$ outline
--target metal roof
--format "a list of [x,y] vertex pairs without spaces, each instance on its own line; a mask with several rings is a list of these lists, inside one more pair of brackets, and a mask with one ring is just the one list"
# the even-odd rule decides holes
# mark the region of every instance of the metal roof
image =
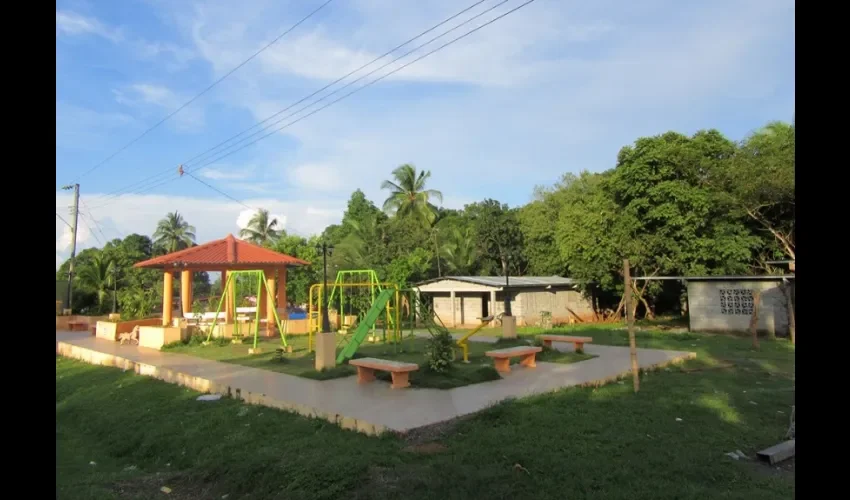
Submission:
[[[531,287],[562,286],[571,286],[580,283],[575,279],[556,276],[539,277],[531,276],[510,276],[508,281],[510,288]],[[492,287],[497,288],[502,288],[505,284],[505,276],[442,276],[444,277],[433,278],[416,284],[418,286],[445,280],[451,280]]]
[[795,275],[742,275],[740,276],[660,276],[638,277],[631,278],[634,280],[672,280],[695,281],[766,281],[788,279],[795,279]]

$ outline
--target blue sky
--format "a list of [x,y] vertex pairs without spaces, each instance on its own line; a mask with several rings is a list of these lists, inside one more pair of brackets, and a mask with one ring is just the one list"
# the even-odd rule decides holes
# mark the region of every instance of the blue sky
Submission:
[[[350,193],[358,187],[380,205],[380,183],[394,167],[407,161],[432,172],[432,187],[444,192],[446,206],[457,207],[489,196],[516,206],[528,201],[536,184],[552,184],[564,173],[612,168],[618,150],[638,137],[673,130],[689,133],[713,127],[736,140],[770,120],[791,120],[795,108],[795,9],[791,0],[644,1],[604,0],[593,2],[538,0],[461,41],[328,108],[222,160],[187,164],[198,177],[253,207],[269,208],[290,231],[307,235],[339,220]],[[83,211],[78,238],[80,248],[134,232],[150,234],[164,213],[179,209],[196,228],[200,242],[237,232],[251,211],[187,176],[176,179],[177,165],[218,144],[473,3],[444,0],[336,0],[191,105],[113,159],[79,179]],[[58,188],[78,177],[247,58],[324,0],[108,1],[59,1],[56,12],[56,139],[57,211],[65,217],[71,196]],[[378,76],[523,2],[512,0],[373,76]],[[488,1],[404,49],[399,54],[502,1]],[[57,217],[57,264],[69,254],[69,230]],[[144,182],[156,174],[163,184],[143,193]],[[139,187],[118,198],[104,196],[128,185]],[[330,91],[384,63],[387,58],[326,91]],[[297,118],[336,97],[292,117]]]

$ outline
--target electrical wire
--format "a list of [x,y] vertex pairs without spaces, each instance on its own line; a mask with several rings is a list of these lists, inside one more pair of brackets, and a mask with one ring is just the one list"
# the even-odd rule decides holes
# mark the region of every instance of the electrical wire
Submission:
[[[331,82],[323,87],[302,98],[261,121],[181,163],[187,165],[210,152],[235,139],[255,128],[296,106],[371,65],[383,58],[465,13],[488,0],[478,0],[467,7],[416,35],[357,68]],[[153,179],[158,179],[174,171],[169,168],[159,173],[121,188],[104,196],[104,201],[124,194],[127,190],[155,188],[163,184],[160,180],[152,183]],[[169,178],[167,182],[173,180]]]
[[274,44],[279,40],[324,8],[334,0],[327,0],[277,37],[207,87],[196,95],[129,142],[100,162],[78,176],[71,182],[72,184],[94,171],[131,146],[172,117],[209,91]]
[[57,211],[56,215],[62,222],[66,224],[67,227],[73,230],[73,228]]
[[249,209],[254,210],[254,208],[249,206],[240,200],[215,187],[208,183],[200,179],[190,172],[185,173],[202,184],[219,193],[229,199]]
[[[443,49],[457,42],[532,3],[537,0],[526,0],[525,2],[499,15],[432,50],[401,66],[361,86],[333,101],[276,129],[261,137],[225,154],[221,155],[210,161],[192,170],[193,173],[204,169],[208,166],[221,160],[280,131],[329,107],[370,86]],[[169,182],[172,179],[168,179],[160,183],[150,187],[149,190]],[[417,49],[440,37],[440,36],[419,46]],[[287,118],[286,117],[272,124],[272,126]],[[509,0],[503,0],[497,7]],[[456,27],[446,32],[447,33],[457,28]],[[468,21],[458,26],[465,25]],[[302,111],[307,108],[303,108],[298,112]],[[267,126],[262,130],[267,130]]]

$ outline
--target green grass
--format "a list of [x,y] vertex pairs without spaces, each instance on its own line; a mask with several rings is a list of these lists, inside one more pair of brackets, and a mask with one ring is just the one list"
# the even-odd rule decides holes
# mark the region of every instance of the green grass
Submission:
[[[57,497],[65,499],[166,498],[158,489],[163,485],[173,489],[167,498],[292,499],[433,499],[502,498],[699,499],[714,498],[759,499],[794,498],[794,470],[781,472],[749,461],[734,461],[723,454],[739,449],[748,455],[783,440],[794,399],[794,348],[784,341],[762,342],[760,351],[751,351],[749,340],[726,336],[696,336],[639,332],[639,347],[659,346],[695,350],[703,358],[641,376],[641,391],[635,395],[628,380],[598,388],[576,388],[504,403],[468,418],[406,437],[370,438],[321,421],[225,399],[214,403],[197,402],[195,392],[127,372],[56,358]],[[624,344],[624,332],[598,329],[588,333],[599,343]]]
[[[462,363],[460,352],[457,353],[457,360],[446,373],[436,373],[427,368],[424,355],[426,340],[421,338],[407,338],[398,346],[380,343],[364,343],[359,347],[356,357],[373,357],[420,364],[420,370],[410,373],[411,386],[423,388],[449,389],[499,379],[499,375],[494,368],[492,360],[483,354],[492,349],[529,344],[526,339],[512,340],[500,339],[497,345],[469,342],[469,363]],[[196,342],[171,344],[165,350],[170,352],[186,354],[203,358],[284,373],[317,380],[325,380],[354,375],[357,369],[347,364],[320,371],[314,370],[315,354],[308,351],[307,336],[289,336],[288,341],[294,352],[277,355],[276,350],[280,345],[280,340],[263,340],[258,344],[263,350],[262,354],[250,355],[247,350],[254,345],[246,339],[244,343],[233,344],[228,341],[203,346]],[[570,363],[585,360],[590,356],[564,354],[541,360],[563,363]],[[377,372],[377,378],[390,381],[390,373]],[[511,362],[519,362],[518,357]]]

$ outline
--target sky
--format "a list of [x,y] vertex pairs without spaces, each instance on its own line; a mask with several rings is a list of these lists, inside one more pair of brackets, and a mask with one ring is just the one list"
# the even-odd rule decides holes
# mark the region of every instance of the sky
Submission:
[[[673,130],[688,134],[714,127],[735,141],[772,120],[792,120],[795,106],[795,8],[793,0],[641,0],[537,0],[449,46],[322,110],[306,115],[526,1],[487,0],[448,23],[267,122],[259,123],[470,5],[475,0],[335,0],[173,116],[117,154],[120,149],[272,41],[326,0],[122,0],[57,0],[56,17],[56,208],[56,267],[70,255],[71,192],[60,188],[76,181],[80,184],[79,250],[134,233],[150,235],[164,214],[178,210],[196,229],[199,243],[238,233],[256,208],[267,208],[291,234],[311,235],[340,220],[349,196],[358,187],[379,206],[385,197],[379,186],[396,166],[407,162],[432,173],[428,186],[443,191],[443,206],[454,208],[489,197],[516,206],[529,202],[535,185],[555,183],[566,172],[601,171],[614,167],[618,150],[638,138]],[[338,89],[477,15],[475,19],[343,90]],[[178,176],[179,164],[191,175]]]

